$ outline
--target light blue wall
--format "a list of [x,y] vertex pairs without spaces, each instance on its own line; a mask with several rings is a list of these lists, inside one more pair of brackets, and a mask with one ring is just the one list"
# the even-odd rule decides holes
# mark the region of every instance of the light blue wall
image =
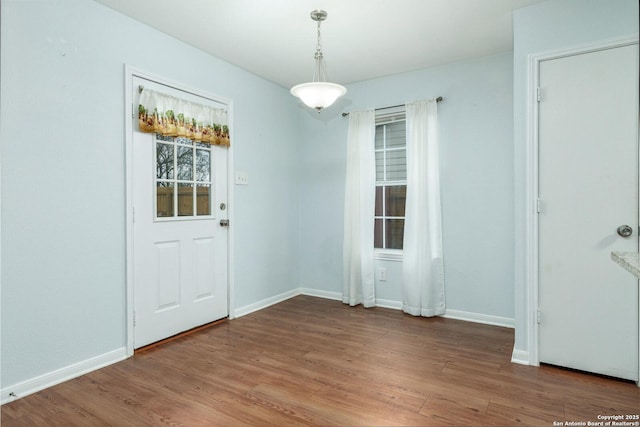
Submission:
[[235,188],[235,307],[241,307],[297,287],[298,190],[296,162],[301,131],[296,118],[296,104],[285,89],[228,64],[89,0],[4,0],[1,5],[1,41],[2,263],[1,339],[3,388],[126,346],[125,304],[125,229],[124,64],[234,100],[233,142],[236,169],[249,172],[250,186]]
[[514,11],[514,182],[515,262],[514,266],[516,339],[514,349],[528,353],[526,322],[525,254],[525,237],[526,233],[525,214],[526,166],[525,162],[526,122],[527,61],[529,55],[547,51],[568,48],[638,32],[638,0],[552,0]]
[[[235,186],[235,305],[239,308],[300,287],[340,294],[342,289],[342,243],[347,119],[340,118],[339,112],[394,105],[417,99],[444,96],[439,108],[441,130],[443,217],[448,309],[516,319],[516,348],[525,349],[523,282],[524,97],[526,56],[530,53],[638,31],[636,0],[553,0],[515,13],[515,52],[350,85],[347,97],[320,115],[299,106],[286,90],[88,0],[8,0],[1,2],[1,60],[2,272],[2,388],[125,346],[125,288],[124,63],[234,100],[234,168],[249,173],[250,186]],[[377,298],[393,302],[401,301],[401,263],[385,261],[376,264],[388,268],[388,282],[377,284]],[[38,117],[38,128],[30,125],[32,117]]]
[[[443,96],[445,101],[439,104],[442,180],[443,229],[447,309],[513,318],[513,201],[512,54],[503,54],[349,85],[346,97],[337,105],[318,115],[303,115],[308,133],[303,144],[300,181],[302,190],[300,197],[301,220],[300,244],[301,286],[331,292],[342,292],[342,248],[347,119],[340,116],[341,112],[396,105],[415,100]],[[388,282],[376,282],[376,298],[400,304],[401,298],[401,263],[389,261],[377,261],[376,268],[387,267]]]

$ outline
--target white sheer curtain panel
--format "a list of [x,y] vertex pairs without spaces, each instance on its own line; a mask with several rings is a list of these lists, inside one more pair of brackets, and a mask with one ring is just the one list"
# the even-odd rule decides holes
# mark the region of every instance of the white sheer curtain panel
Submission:
[[425,100],[406,105],[407,187],[403,249],[403,311],[414,316],[435,316],[445,314],[445,303],[442,232],[439,167],[439,151],[437,113],[437,102],[433,100]]
[[375,135],[375,114],[373,110],[362,112],[350,112],[349,117],[349,124],[347,146],[347,165],[345,191],[344,233],[343,256],[343,302],[352,306],[361,304],[365,307],[375,306],[374,274],[374,221],[375,199],[375,155],[374,151]]

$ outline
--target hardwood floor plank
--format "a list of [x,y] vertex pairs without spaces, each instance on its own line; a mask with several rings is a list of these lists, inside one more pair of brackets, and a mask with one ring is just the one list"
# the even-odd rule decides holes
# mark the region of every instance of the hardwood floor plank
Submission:
[[3,426],[269,426],[303,426],[308,425],[365,426],[551,426],[554,421],[596,421],[599,414],[634,414],[640,412],[640,389],[631,383],[549,366],[533,367],[511,364],[514,330],[442,318],[416,318],[390,309],[350,307],[336,301],[300,296],[235,320],[226,321],[150,347],[126,360],[4,405],[1,410]]
[[486,413],[489,403],[489,399],[482,397],[461,393],[435,395],[431,396],[425,403],[420,410],[420,414],[429,418],[435,421],[440,421],[449,425],[483,425],[483,417]]

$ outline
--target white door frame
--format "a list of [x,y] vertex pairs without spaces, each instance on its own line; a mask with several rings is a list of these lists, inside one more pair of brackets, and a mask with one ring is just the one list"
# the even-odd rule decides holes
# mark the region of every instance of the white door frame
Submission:
[[525,216],[526,231],[525,238],[525,291],[526,323],[529,365],[539,366],[539,332],[537,317],[539,284],[538,277],[538,254],[539,242],[538,237],[539,229],[537,209],[538,185],[538,169],[539,165],[538,148],[539,105],[538,101],[539,71],[540,62],[555,59],[607,49],[625,46],[638,43],[638,34],[576,46],[570,48],[548,51],[529,55],[528,59],[527,82],[527,113],[526,130],[527,134],[525,150],[526,167]]
[[[133,268],[133,221],[134,217],[133,204],[133,122],[137,109],[134,109],[133,102],[132,83],[134,76],[145,79],[186,92],[209,99],[227,106],[230,133],[233,137],[233,103],[231,99],[217,95],[208,93],[199,89],[190,88],[184,85],[125,64],[125,180],[126,214],[126,327],[127,334],[126,343],[127,356],[133,355],[134,351],[134,291]],[[231,225],[228,229],[227,260],[228,276],[228,306],[229,318],[233,318],[234,308],[234,294],[233,290],[234,278],[233,269],[234,225],[234,201],[232,179],[234,175],[233,164],[233,143],[228,149],[227,166],[227,194],[228,216]]]

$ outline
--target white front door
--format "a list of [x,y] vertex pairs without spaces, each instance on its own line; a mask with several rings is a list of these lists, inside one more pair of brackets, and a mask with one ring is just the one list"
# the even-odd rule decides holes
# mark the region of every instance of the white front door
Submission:
[[[133,196],[134,212],[133,235],[134,346],[135,349],[193,328],[228,316],[228,271],[227,228],[219,222],[227,217],[227,149],[194,142],[184,138],[158,136],[138,131],[136,118],[133,125]],[[139,85],[176,96],[188,97],[193,95],[176,93],[174,89],[158,85],[144,79],[133,77],[133,91],[137,95]],[[197,99],[202,104],[212,101]],[[138,96],[133,96],[136,107]]]
[[[539,193],[540,203],[539,226],[539,358],[541,362],[638,381],[638,281],[609,258],[612,251],[638,251],[638,59],[637,44],[542,61],[539,70],[540,100],[539,107]],[[623,237],[616,232],[620,225],[629,225],[634,233],[629,237]]]

